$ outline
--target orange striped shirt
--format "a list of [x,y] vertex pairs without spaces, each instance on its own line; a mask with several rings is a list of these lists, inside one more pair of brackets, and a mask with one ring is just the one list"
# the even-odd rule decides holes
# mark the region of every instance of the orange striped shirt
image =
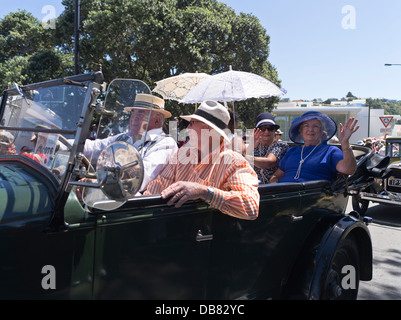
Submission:
[[174,183],[180,181],[195,182],[204,185],[215,187],[215,193],[210,203],[211,207],[215,208],[226,214],[239,218],[252,220],[257,218],[259,210],[259,204],[260,196],[258,190],[258,179],[256,173],[246,160],[239,154],[231,150],[227,150],[223,146],[203,159],[199,164],[197,150],[189,147],[183,146],[171,157],[169,163],[155,179],[148,184],[147,191],[143,194],[160,194],[162,190]]

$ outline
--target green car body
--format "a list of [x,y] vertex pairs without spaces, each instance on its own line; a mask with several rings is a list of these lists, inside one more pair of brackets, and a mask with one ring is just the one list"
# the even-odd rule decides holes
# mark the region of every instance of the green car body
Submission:
[[[340,177],[334,182],[318,181],[259,186],[260,206],[258,219],[252,221],[237,219],[221,213],[202,201],[195,201],[178,208],[168,205],[159,195],[134,197],[113,209],[107,210],[88,208],[79,201],[72,186],[78,178],[75,162],[80,158],[71,154],[63,177],[55,176],[54,171],[23,155],[0,155],[0,299],[187,299],[356,299],[359,280],[370,280],[372,276],[372,247],[368,228],[356,212],[350,215],[345,214],[349,192],[365,187],[372,179],[365,163],[373,154],[365,148],[359,146],[358,171],[347,179]],[[76,129],[63,129],[62,134],[71,134],[75,140],[72,151],[76,154],[82,151],[84,141],[89,130],[93,97],[84,97],[80,123]],[[349,289],[340,285],[345,274],[343,266],[351,265],[354,269],[356,287]],[[68,79],[75,82],[100,83],[97,74],[84,77],[76,76]],[[5,102],[14,91],[3,94],[1,114],[4,118]],[[21,130],[3,122],[1,129]],[[35,126],[35,130],[54,133],[55,129],[39,129]],[[21,87],[22,92],[28,92],[33,87]]]

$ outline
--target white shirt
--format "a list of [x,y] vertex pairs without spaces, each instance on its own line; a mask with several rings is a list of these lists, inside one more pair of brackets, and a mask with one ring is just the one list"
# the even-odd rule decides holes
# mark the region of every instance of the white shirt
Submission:
[[[175,153],[178,149],[177,143],[173,138],[166,135],[161,128],[148,130],[147,139],[143,138],[133,144],[132,137],[126,142],[132,144],[137,148],[141,145],[143,141],[148,141],[139,152],[142,157],[144,169],[144,178],[140,190],[141,192],[145,190],[149,182],[155,178],[168,162],[171,155]],[[127,133],[123,133],[115,136],[108,137],[104,139],[90,140],[86,140],[83,153],[89,159],[97,159],[101,151],[111,143],[117,141],[119,137]],[[160,140],[153,144],[149,142],[156,140],[158,137]],[[161,137],[165,138],[160,139]]]

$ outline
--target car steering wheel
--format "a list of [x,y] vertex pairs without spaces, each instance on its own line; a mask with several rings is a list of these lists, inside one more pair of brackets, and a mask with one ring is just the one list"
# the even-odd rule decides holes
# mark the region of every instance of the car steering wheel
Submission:
[[[82,162],[86,168],[90,171],[96,172],[96,171],[88,159],[85,155],[83,155]],[[65,145],[69,151],[72,149],[72,145],[70,143],[63,135],[59,134],[59,141]]]

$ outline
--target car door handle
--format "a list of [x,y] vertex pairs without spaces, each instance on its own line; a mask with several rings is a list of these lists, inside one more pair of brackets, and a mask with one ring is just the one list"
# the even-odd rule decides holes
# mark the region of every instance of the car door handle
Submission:
[[201,230],[198,230],[196,237],[196,241],[198,242],[209,241],[213,240],[213,234],[205,235],[203,235]]
[[303,216],[299,216],[291,215],[291,222],[298,222],[303,220]]

